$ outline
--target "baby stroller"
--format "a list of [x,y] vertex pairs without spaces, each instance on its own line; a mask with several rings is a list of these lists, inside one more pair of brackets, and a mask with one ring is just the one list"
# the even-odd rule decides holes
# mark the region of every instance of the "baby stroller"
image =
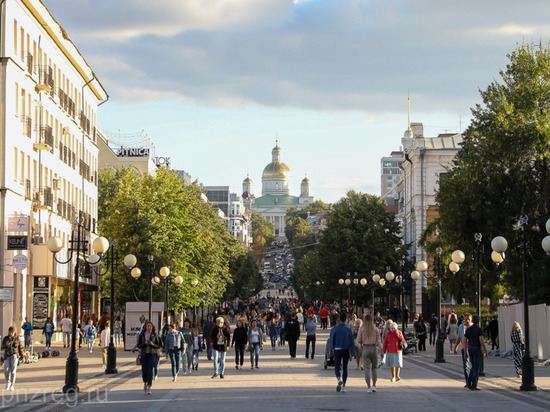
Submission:
[[333,354],[329,354],[329,339],[327,339],[326,343],[325,352],[324,369],[327,369],[330,365],[330,367],[334,367],[334,358]]
[[408,331],[404,333],[404,337],[407,343],[407,348],[402,352],[405,354],[412,353],[413,351],[417,354],[417,340],[415,335],[414,332],[413,332]]

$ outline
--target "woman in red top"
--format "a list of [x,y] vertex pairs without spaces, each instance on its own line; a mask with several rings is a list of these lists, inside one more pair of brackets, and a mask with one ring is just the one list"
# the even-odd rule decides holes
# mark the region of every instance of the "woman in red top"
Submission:
[[402,351],[399,344],[401,342],[405,342],[403,335],[397,328],[397,324],[393,322],[390,327],[390,331],[386,335],[383,346],[383,351],[386,355],[386,363],[391,369],[392,376],[391,381],[394,382],[400,380],[400,369],[403,364],[402,355]]

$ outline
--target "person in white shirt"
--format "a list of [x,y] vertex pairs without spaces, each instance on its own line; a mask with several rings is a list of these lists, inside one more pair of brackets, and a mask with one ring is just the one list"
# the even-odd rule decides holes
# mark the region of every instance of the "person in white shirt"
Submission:
[[110,342],[110,322],[106,320],[105,327],[101,333],[100,338],[100,345],[102,349],[102,354],[103,368],[105,369],[107,366],[107,353]]
[[66,316],[61,320],[61,324],[63,339],[64,348],[70,346],[71,342],[72,324],[72,320],[67,316]]

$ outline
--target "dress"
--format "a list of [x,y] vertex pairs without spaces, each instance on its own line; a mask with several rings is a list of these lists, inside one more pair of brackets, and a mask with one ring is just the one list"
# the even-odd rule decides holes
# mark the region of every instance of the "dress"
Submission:
[[524,351],[524,338],[522,330],[511,331],[511,340],[513,344],[513,355],[514,363],[516,374],[522,374],[522,359]]

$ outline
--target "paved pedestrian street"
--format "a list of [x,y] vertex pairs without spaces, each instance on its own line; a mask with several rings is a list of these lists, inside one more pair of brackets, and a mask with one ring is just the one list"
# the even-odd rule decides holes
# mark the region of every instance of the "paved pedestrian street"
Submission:
[[158,379],[153,384],[152,396],[144,393],[140,367],[135,365],[135,354],[118,351],[118,375],[106,375],[102,372],[100,351],[97,347],[92,355],[85,351],[80,353],[80,392],[77,397],[63,395],[60,389],[63,385],[67,349],[62,350],[62,357],[41,359],[37,364],[19,366],[16,389],[12,392],[2,391],[2,407],[15,406],[14,411],[61,411],[73,409],[80,411],[174,411],[184,409],[194,411],[235,411],[239,410],[256,411],[361,411],[365,410],[384,411],[546,411],[550,410],[550,367],[535,367],[536,383],[541,389],[536,392],[519,392],[520,380],[516,379],[512,360],[489,356],[485,361],[486,376],[480,380],[480,392],[465,390],[459,355],[445,353],[446,363],[434,364],[434,347],[428,347],[428,351],[404,356],[404,367],[401,372],[402,381],[390,383],[390,371],[384,367],[379,370],[378,393],[368,394],[363,371],[357,370],[355,360],[349,363],[349,374],[346,393],[337,393],[334,368],[323,368],[325,342],[329,331],[318,332],[315,360],[304,358],[305,338],[298,342],[298,358],[290,360],[288,349],[272,351],[268,343],[260,354],[260,369],[251,370],[246,353],[244,370],[235,370],[233,349],[228,353],[225,378],[211,379],[213,367],[202,352],[199,369],[188,376],[180,375],[177,382],[172,382],[169,362],[163,358]]

